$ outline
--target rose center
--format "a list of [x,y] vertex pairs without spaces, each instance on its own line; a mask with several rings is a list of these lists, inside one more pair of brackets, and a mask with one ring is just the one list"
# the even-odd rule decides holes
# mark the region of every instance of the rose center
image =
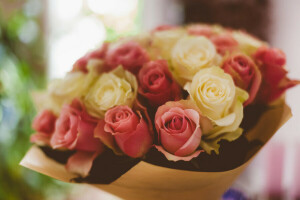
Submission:
[[113,120],[113,122],[118,122],[129,117],[129,113],[127,112],[117,112],[114,117]]
[[70,123],[70,119],[71,118],[68,117],[64,118],[63,123],[63,127],[62,125],[63,129],[63,132],[66,133],[69,129],[70,131],[71,121]]
[[168,127],[173,130],[179,130],[181,129],[183,124],[183,120],[182,117],[176,116],[175,115],[169,123],[169,126]]
[[235,66],[235,67],[238,72],[239,73],[245,75],[251,76],[253,73],[253,71],[251,67],[250,68],[250,64],[245,58],[239,57],[238,56],[235,60],[235,62],[239,65]]
[[129,54],[130,53],[130,49],[128,48],[122,48],[124,49],[120,49],[120,52],[119,50],[120,55],[125,56]]
[[209,101],[213,101],[221,98],[224,97],[225,93],[225,89],[223,85],[217,79],[215,80],[210,80],[205,83],[207,84],[203,84],[201,88],[199,88],[201,94],[202,92],[203,96],[207,97]]
[[151,74],[148,81],[149,83],[149,85],[158,85],[160,82],[160,80],[162,76],[162,74],[156,73],[152,74]]

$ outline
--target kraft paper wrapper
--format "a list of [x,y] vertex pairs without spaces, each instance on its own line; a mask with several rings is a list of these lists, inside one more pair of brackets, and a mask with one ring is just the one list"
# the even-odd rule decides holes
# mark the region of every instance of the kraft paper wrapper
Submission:
[[[93,184],[93,186],[122,198],[131,200],[140,199],[162,199],[196,199],[215,200],[220,199],[222,195],[231,185],[234,181],[250,163],[254,156],[261,149],[257,149],[252,152],[248,152],[248,157],[247,162],[232,170],[221,172],[201,172],[181,170],[167,168],[154,165],[144,162],[140,162],[114,182],[107,185]],[[255,140],[259,140],[265,144],[274,134],[291,116],[291,110],[283,101],[264,112],[255,126],[245,134],[249,141]],[[20,164],[25,167],[56,179],[66,182],[71,182],[69,181],[77,176],[67,172],[64,166],[49,158],[37,146],[33,146],[27,153]]]

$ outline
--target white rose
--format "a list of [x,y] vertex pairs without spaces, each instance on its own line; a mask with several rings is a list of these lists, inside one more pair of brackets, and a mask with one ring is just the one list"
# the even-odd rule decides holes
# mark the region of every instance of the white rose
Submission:
[[107,110],[115,106],[120,105],[127,105],[131,107],[136,98],[137,92],[137,82],[135,76],[129,72],[125,70],[120,66],[114,70],[108,73],[103,73],[94,83],[88,92],[84,99],[84,103],[87,109],[88,113],[95,117],[99,118],[103,118]]
[[211,150],[215,150],[217,153],[219,147],[218,143],[221,139],[225,139],[231,141],[238,137],[243,133],[239,127],[243,117],[243,103],[248,97],[248,93],[240,88],[236,87],[231,76],[218,67],[212,67],[210,68],[202,69],[195,75],[191,83],[186,83],[185,88],[189,93],[191,98],[199,108],[203,115],[212,120],[215,125],[213,129],[208,132],[203,132],[203,141],[201,145],[209,154]]
[[232,34],[233,37],[239,44],[240,49],[244,52],[249,55],[252,55],[257,49],[263,45],[267,45],[265,43],[244,32],[242,31],[233,31]]
[[209,67],[215,62],[217,55],[216,50],[214,44],[210,40],[205,37],[201,36],[196,37],[192,36],[186,36],[179,40],[174,47],[172,51],[172,66],[171,70],[179,83],[183,84],[188,81],[191,81],[193,77],[199,70],[204,68]]
[[171,55],[171,51],[172,49],[179,39],[183,37],[186,33],[184,29],[178,28],[174,28],[176,29],[165,30],[153,32],[151,45],[149,50],[150,56],[154,59],[161,59],[170,60]]
[[86,93],[93,82],[98,75],[101,70],[101,65],[102,67],[103,62],[102,60],[90,59],[87,65],[88,73],[84,73],[80,71],[69,72],[64,78],[60,79],[55,79],[50,82],[46,91],[40,92],[33,92],[32,95],[35,105],[38,110],[48,109],[52,111],[58,115],[63,105],[71,102],[75,98],[81,99]]

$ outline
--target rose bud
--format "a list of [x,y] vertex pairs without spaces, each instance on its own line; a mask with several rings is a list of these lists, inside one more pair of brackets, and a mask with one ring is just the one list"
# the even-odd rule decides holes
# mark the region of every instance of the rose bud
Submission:
[[88,115],[85,109],[80,101],[75,98],[70,105],[64,105],[60,115],[56,122],[55,130],[50,142],[51,146],[55,149],[61,149],[78,150],[92,152],[97,151],[103,148],[103,145],[98,139],[94,138],[94,130],[97,124],[98,120]]
[[77,60],[73,66],[72,72],[73,71],[80,71],[86,73],[88,73],[87,64],[88,66],[88,61],[92,59],[97,59],[99,60],[104,59],[105,56],[108,48],[109,43],[104,43],[100,48],[88,53],[84,56],[78,60]]
[[158,135],[158,140],[161,146],[156,146],[157,149],[165,155],[168,160],[176,161],[181,160],[188,161],[197,156],[203,151],[197,149],[200,143],[202,134],[200,123],[201,118],[199,113],[190,101],[183,100],[178,102],[169,102],[159,107],[156,113],[155,118],[155,125]]
[[181,91],[179,85],[174,81],[172,76],[168,69],[167,61],[163,60],[158,60],[154,61],[151,61],[145,64],[140,71],[138,75],[139,84],[139,88],[138,92],[148,100],[149,104],[155,107],[159,106],[163,104],[168,101],[175,100],[179,100],[181,97]]
[[119,45],[119,46],[112,48],[109,49],[106,56],[106,65],[112,69],[116,68],[117,66],[121,65],[127,70],[135,74],[138,73],[138,72],[143,65],[145,63],[149,60],[149,56],[147,54],[146,50],[143,49],[138,43],[133,41],[131,41],[124,43]]
[[258,68],[252,60],[252,59],[244,54],[240,53],[237,53],[230,56],[226,59],[221,67],[223,68],[225,72],[231,75],[234,81],[235,85],[245,90],[249,93],[249,97],[247,101],[245,101],[244,106],[248,105],[253,102],[256,96],[261,84],[261,73]]
[[275,100],[279,98],[287,89],[295,86],[300,83],[300,80],[290,80],[287,76],[287,72],[285,68],[286,59],[285,55],[281,50],[273,48],[269,48],[264,46],[257,50],[253,56],[258,64],[262,73],[263,81],[258,96],[258,100],[263,103],[270,103]]
[[213,42],[216,47],[217,51],[219,54],[224,55],[228,52],[230,53],[234,51],[238,48],[238,42],[229,34],[223,34],[219,35],[213,36],[210,38],[212,42]]
[[203,25],[198,24],[194,25],[191,25],[187,27],[187,30],[188,34],[196,36],[204,36],[208,38],[214,35],[215,34],[213,29],[212,27],[208,25]]
[[125,154],[131,157],[135,158],[144,156],[146,154],[153,144],[153,139],[146,122],[142,117],[142,116],[138,111],[138,115],[133,112],[132,109],[127,106],[116,106],[106,112],[104,120],[100,120],[95,130],[95,137],[99,138],[102,142],[117,153],[121,151]]
[[32,128],[37,132],[30,137],[31,142],[36,143],[40,145],[49,145],[49,142],[52,135],[54,131],[55,125],[56,120],[57,118],[52,111],[48,110],[44,110],[38,114],[33,121]]

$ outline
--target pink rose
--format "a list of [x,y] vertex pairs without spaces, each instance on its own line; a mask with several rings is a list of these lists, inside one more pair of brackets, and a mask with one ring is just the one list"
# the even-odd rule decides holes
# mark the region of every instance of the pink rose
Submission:
[[152,32],[162,31],[169,30],[177,28],[176,26],[170,25],[163,25],[156,27]]
[[196,25],[191,25],[187,27],[187,30],[188,34],[198,36],[204,36],[209,38],[215,34],[211,26],[207,25],[206,25],[194,24]]
[[49,145],[50,139],[54,131],[56,119],[58,118],[54,115],[54,113],[49,110],[44,110],[38,114],[33,121],[32,128],[37,132],[30,137],[31,142],[36,143],[42,145]]
[[77,60],[73,66],[72,72],[73,71],[81,71],[85,73],[89,72],[88,71],[87,66],[88,61],[91,59],[104,59],[105,56],[109,45],[108,43],[104,43],[101,48],[100,48],[88,53],[84,56],[78,60]]
[[225,72],[231,75],[235,83],[235,85],[245,90],[249,93],[249,97],[248,99],[244,104],[245,106],[253,102],[256,96],[261,84],[261,73],[258,68],[252,60],[251,58],[241,53],[237,53],[230,56],[226,59],[221,67],[223,68]]
[[236,50],[237,50],[238,46],[238,42],[229,34],[220,34],[222,35],[217,35],[213,36],[210,38],[212,42],[213,42],[216,47],[218,53],[222,55],[226,55],[224,54],[228,52],[230,53]]
[[129,156],[134,158],[141,157],[146,154],[153,144],[153,140],[152,135],[149,130],[148,125],[142,117],[140,113],[136,114],[127,106],[116,106],[106,112],[104,120],[100,120],[95,131],[95,137],[100,138],[101,141],[116,152],[120,152],[120,150],[125,154]]
[[106,65],[112,69],[116,68],[117,66],[121,65],[127,70],[135,74],[138,73],[138,72],[145,62],[146,63],[149,59],[149,57],[147,53],[138,43],[133,41],[129,41],[115,48],[112,48],[108,50],[106,57]]
[[285,55],[281,50],[273,48],[269,48],[264,46],[259,48],[253,56],[261,70],[263,79],[262,85],[259,92],[258,96],[258,100],[263,103],[269,103],[277,99],[288,89],[295,86],[300,83],[300,80],[292,80],[287,77],[287,72],[285,68],[286,59]]
[[270,66],[275,67],[280,67],[280,68],[286,64],[286,56],[284,53],[284,52],[279,49],[273,48],[269,48],[265,46],[259,48],[254,55],[254,58],[257,59],[258,62],[261,62],[261,64]]
[[200,113],[191,107],[189,101],[180,101],[178,102],[168,102],[164,105],[160,106],[157,111],[155,117],[155,125],[158,135],[158,140],[161,146],[156,146],[157,149],[165,155],[168,160],[176,161],[181,160],[188,161],[197,156],[203,151],[197,149],[199,146],[201,139],[202,133],[200,125]]
[[60,114],[59,118],[57,119],[54,132],[50,142],[51,146],[55,149],[64,149],[85,151],[90,152],[94,152],[103,149],[103,145],[98,139],[94,138],[94,130],[97,125],[98,120],[88,115],[85,109],[82,104],[79,100],[75,99],[70,105],[64,105]]
[[181,91],[179,85],[174,81],[172,76],[168,69],[167,61],[163,60],[158,60],[154,61],[151,61],[145,64],[140,71],[138,75],[139,85],[139,93],[146,98],[151,105],[156,107],[161,105],[168,101],[175,100],[179,100],[181,97]]

